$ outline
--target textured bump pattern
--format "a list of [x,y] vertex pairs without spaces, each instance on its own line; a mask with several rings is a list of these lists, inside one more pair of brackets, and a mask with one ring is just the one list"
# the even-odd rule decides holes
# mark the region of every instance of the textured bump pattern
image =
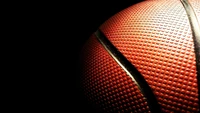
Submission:
[[[155,94],[163,112],[196,112],[199,110],[198,105],[198,99],[197,74],[195,58],[194,45],[192,34],[189,21],[186,13],[184,8],[179,0],[157,0],[159,1],[151,0],[145,1],[132,6],[120,12],[113,16],[102,25],[100,29],[113,44],[140,72],[143,75]],[[196,5],[192,5],[195,7],[195,11],[199,14],[200,5],[197,3]]]
[[87,98],[92,104],[96,105],[99,110],[97,111],[108,112],[116,112],[121,113],[126,112],[130,113],[133,112],[137,112],[148,113],[149,109],[145,100],[142,94],[138,88],[132,80],[125,72],[115,61],[108,53],[104,48],[97,40],[93,34],[86,44],[83,49],[82,57],[83,71],[82,69],[83,74],[82,79],[82,86],[84,90],[85,94]]

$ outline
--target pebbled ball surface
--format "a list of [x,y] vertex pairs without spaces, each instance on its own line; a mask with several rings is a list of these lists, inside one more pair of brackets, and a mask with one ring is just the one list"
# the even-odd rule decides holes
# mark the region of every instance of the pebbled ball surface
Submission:
[[[197,72],[196,65],[193,39],[189,21],[185,9],[179,0],[149,0],[134,5],[125,9],[113,16],[100,26],[99,29],[105,34],[108,39],[138,70],[143,76],[152,89],[161,107],[162,112],[195,112],[199,111],[198,102]],[[82,87],[87,98],[99,111],[106,112],[117,112],[121,113],[126,112],[143,112],[145,113],[150,112],[146,101],[137,86],[125,72],[115,61],[98,41],[93,34],[83,48],[81,58],[82,64]],[[197,16],[198,20],[200,20],[200,1],[196,0],[189,0]]]

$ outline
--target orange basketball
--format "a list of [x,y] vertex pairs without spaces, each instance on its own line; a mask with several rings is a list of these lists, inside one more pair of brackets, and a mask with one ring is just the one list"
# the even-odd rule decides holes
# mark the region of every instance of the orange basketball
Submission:
[[83,46],[80,57],[81,65],[81,86],[85,96],[92,107],[94,107],[98,112],[123,113],[130,113],[137,112],[148,113],[150,112],[155,113],[166,112],[181,113],[179,112],[195,113],[199,112],[199,94],[200,58],[200,0],[146,0],[133,5],[117,13],[104,22],[91,36]]

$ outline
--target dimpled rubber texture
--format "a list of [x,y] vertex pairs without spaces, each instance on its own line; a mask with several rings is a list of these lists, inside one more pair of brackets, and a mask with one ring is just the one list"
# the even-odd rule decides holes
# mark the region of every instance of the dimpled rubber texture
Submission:
[[[135,66],[144,77],[152,89],[160,105],[163,112],[195,112],[199,111],[198,102],[197,72],[195,59],[194,44],[191,30],[189,21],[185,10],[183,6],[179,0],[159,0],[157,1],[153,0],[149,0],[137,4],[127,8],[113,16],[100,26],[100,29],[114,46]],[[200,6],[198,0],[191,0],[199,19],[199,12]]]
[[148,113],[150,112],[146,102],[142,94],[135,83],[132,81],[131,77],[126,74],[125,72],[115,61],[98,41],[94,35],[92,35],[83,48],[82,53],[81,59],[83,65],[82,66],[82,75],[83,75],[81,79],[82,81],[82,89],[84,89],[83,93],[84,92],[89,102],[94,105],[98,112],[121,112],[119,113],[128,112],[128,113],[135,112],[139,112]]

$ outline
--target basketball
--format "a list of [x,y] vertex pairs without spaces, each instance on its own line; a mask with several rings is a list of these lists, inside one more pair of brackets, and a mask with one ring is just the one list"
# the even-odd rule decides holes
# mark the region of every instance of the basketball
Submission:
[[195,113],[199,112],[200,98],[199,92],[200,61],[200,0],[146,0],[130,6],[124,9],[112,16],[102,24],[98,28],[89,38],[81,49],[80,60],[81,67],[80,86],[84,96],[90,106],[100,113],[162,113],[160,112],[168,113]]

